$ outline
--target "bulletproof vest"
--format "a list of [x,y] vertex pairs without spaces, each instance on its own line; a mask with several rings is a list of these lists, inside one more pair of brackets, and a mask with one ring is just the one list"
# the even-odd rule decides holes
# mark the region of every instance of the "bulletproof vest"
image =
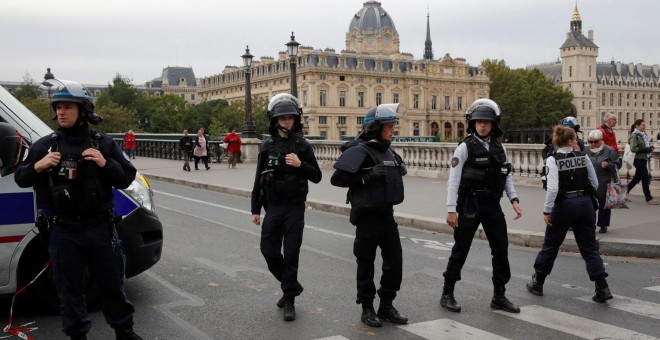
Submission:
[[280,138],[276,140],[270,139],[266,145],[268,152],[267,164],[261,178],[261,185],[263,193],[268,201],[286,200],[293,201],[301,200],[304,201],[308,192],[308,181],[306,177],[300,173],[301,169],[286,165],[285,158],[288,153],[296,153],[301,160],[305,159],[305,153],[306,145],[303,138],[296,135],[293,135],[288,138]]
[[61,156],[60,163],[49,172],[50,208],[54,215],[69,216],[93,215],[110,208],[112,204],[111,191],[103,188],[99,178],[99,170],[95,163],[83,159],[82,152],[89,147],[99,149],[99,140],[102,135],[92,132],[88,138],[83,138],[81,143],[71,143],[59,133],[52,133],[50,152],[60,152]]
[[360,144],[354,147],[364,148],[368,154],[373,165],[382,164],[387,166],[387,170],[386,175],[373,181],[363,184],[350,187],[348,198],[353,208],[376,208],[392,206],[401,203],[404,199],[404,191],[403,180],[400,171],[400,162],[393,151],[389,148],[382,151],[364,144]]
[[490,191],[494,197],[501,197],[504,190],[507,176],[511,171],[511,165],[506,162],[506,155],[500,142],[491,137],[489,149],[486,149],[479,140],[474,137],[465,141],[468,153],[468,157],[462,171],[461,175],[460,190],[466,192],[477,190],[481,190]]
[[558,197],[561,197],[563,193],[579,190],[588,191],[591,187],[588,180],[587,162],[591,162],[586,155],[579,151],[575,151],[568,153],[556,153],[554,155],[558,170],[558,174],[559,190]]

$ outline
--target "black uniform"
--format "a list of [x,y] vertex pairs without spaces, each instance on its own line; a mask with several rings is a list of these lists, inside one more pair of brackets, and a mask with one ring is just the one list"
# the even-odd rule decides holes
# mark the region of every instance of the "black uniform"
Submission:
[[[262,143],[258,156],[256,173],[251,200],[251,214],[260,214],[262,205],[266,211],[262,226],[260,248],[270,271],[281,284],[284,297],[291,300],[301,293],[301,287],[297,280],[299,256],[303,233],[304,221],[305,202],[308,191],[308,180],[318,184],[322,178],[322,174],[317,162],[312,148],[304,138],[297,135],[292,134],[287,138],[283,138],[277,135]],[[297,168],[286,165],[284,158],[288,153],[296,153],[302,164]]]
[[[376,292],[382,302],[390,306],[400,288],[402,277],[402,251],[397,224],[393,216],[393,206],[402,202],[404,198],[404,190],[402,178],[406,170],[400,157],[390,147],[390,142],[365,141],[356,138],[351,145],[340,157],[335,165],[336,170],[331,179],[332,185],[349,188],[348,197],[352,207],[349,221],[357,226],[354,247],[354,254],[357,260],[357,304],[372,305]],[[374,264],[377,247],[381,248],[383,260],[380,288],[376,291],[374,281]],[[382,176],[371,180],[365,179],[365,174],[377,164],[387,165],[387,172]]]
[[[15,180],[20,187],[34,187],[37,198],[37,208],[50,212],[52,219],[49,250],[54,278],[60,299],[64,333],[70,336],[81,336],[87,333],[91,327],[91,321],[86,312],[84,295],[87,267],[100,287],[106,321],[115,329],[122,329],[132,326],[134,309],[124,293],[124,274],[125,258],[114,225],[114,213],[112,188],[127,188],[136,177],[136,169],[124,156],[112,138],[91,132],[86,124],[68,129],[60,129],[57,133],[41,138],[31,146],[27,159],[16,169]],[[50,151],[61,152],[61,160],[58,166],[38,174],[34,169],[35,163],[43,158]],[[97,148],[106,160],[106,165],[101,169],[92,161],[82,159],[81,153],[88,148]]]
[[194,147],[192,138],[189,136],[185,136],[180,139],[180,147],[183,153],[184,159],[184,163],[183,170],[190,171],[190,165],[189,163],[192,158],[193,147]]

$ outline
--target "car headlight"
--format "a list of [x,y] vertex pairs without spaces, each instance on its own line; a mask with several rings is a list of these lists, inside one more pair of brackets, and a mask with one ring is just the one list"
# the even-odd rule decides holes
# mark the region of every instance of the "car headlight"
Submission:
[[125,191],[131,195],[136,201],[146,208],[155,213],[155,207],[153,203],[153,192],[147,180],[141,173],[137,172],[135,180],[131,184]]

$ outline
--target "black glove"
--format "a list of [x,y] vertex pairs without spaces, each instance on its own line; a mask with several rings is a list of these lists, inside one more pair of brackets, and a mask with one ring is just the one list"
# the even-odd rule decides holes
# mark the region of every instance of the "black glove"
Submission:
[[407,169],[405,165],[403,164],[402,163],[399,167],[399,171],[401,176],[403,176],[407,175]]
[[363,175],[362,179],[364,183],[370,182],[375,180],[386,175],[387,171],[387,166],[383,164],[378,164],[373,167],[370,171]]

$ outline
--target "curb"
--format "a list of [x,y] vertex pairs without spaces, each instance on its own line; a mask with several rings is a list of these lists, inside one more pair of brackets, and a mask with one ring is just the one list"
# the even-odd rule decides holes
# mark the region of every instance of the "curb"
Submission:
[[[596,244],[598,251],[602,255],[648,258],[660,258],[660,241],[611,238],[599,238],[597,233]],[[395,222],[403,226],[446,234],[453,234],[453,229],[447,225],[445,220],[394,212]],[[186,180],[176,179],[159,175],[143,174],[150,179],[229,194],[242,197],[251,197],[251,191],[242,188],[209,184]],[[544,239],[544,231],[533,232],[522,230],[508,229],[509,244],[518,246],[541,249]],[[331,202],[312,199],[308,199],[305,204],[312,209],[346,216],[350,215],[350,204],[341,205]],[[568,233],[559,251],[579,253],[579,249],[572,233]],[[475,235],[475,239],[487,240],[485,232],[480,226]]]

